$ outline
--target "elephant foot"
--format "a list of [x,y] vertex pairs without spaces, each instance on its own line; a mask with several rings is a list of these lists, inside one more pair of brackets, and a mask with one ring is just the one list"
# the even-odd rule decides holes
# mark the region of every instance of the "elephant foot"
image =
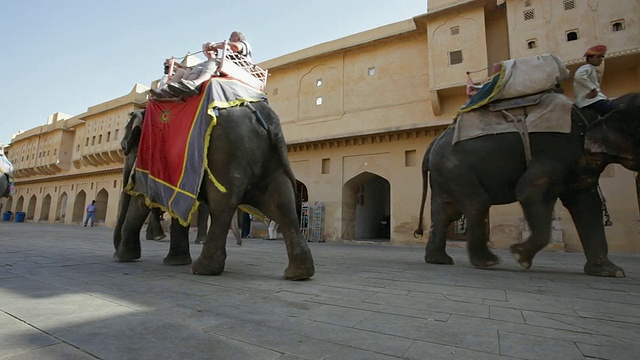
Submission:
[[130,262],[138,260],[141,258],[141,251],[139,250],[135,251],[125,251],[121,249],[120,249],[115,253],[114,258],[119,262]]
[[587,262],[584,267],[585,274],[594,276],[611,277],[626,277],[624,270],[620,267],[608,260],[604,260],[606,261],[596,263],[592,262]]
[[309,279],[315,274],[315,270],[313,258],[311,252],[306,243],[303,243],[299,250],[295,250],[289,254],[289,262],[283,276],[287,280],[292,280],[296,281]]
[[513,256],[516,260],[524,269],[529,270],[532,265],[532,260],[536,253],[531,251],[532,250],[523,243],[517,243],[519,244],[514,244],[510,246],[510,250]]
[[172,266],[187,265],[192,264],[192,259],[190,255],[186,254],[187,255],[177,255],[179,256],[171,255],[167,255],[163,260],[163,264],[166,265]]
[[453,259],[446,253],[446,243],[441,243],[440,246],[434,245],[437,242],[430,238],[427,243],[425,250],[425,254],[424,258],[426,263],[435,264],[449,265],[453,265],[454,263]]
[[206,261],[201,256],[192,264],[191,273],[199,275],[219,275],[223,272],[225,265],[225,261],[224,259],[217,261],[213,263]]
[[488,249],[479,250],[473,251],[469,250],[470,261],[472,265],[478,268],[488,268],[500,264],[500,258],[494,254]]
[[426,250],[424,259],[426,263],[434,264],[449,265],[453,265],[454,263],[453,259],[444,251],[432,251]]
[[153,240],[158,241],[160,241],[166,238],[166,235],[164,234],[159,235],[155,236]]
[[198,244],[202,243],[204,244],[206,237],[207,236],[202,236],[204,237],[197,237],[195,240],[195,244]]
[[289,280],[297,281],[304,280],[311,278],[315,273],[314,262],[311,260],[304,264],[298,265],[289,265],[285,271],[284,275],[284,279]]

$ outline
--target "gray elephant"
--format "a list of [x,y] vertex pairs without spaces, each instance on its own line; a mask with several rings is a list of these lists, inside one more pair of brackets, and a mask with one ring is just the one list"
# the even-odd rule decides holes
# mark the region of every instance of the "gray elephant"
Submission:
[[425,251],[425,262],[439,264],[453,264],[453,260],[446,252],[446,232],[449,224],[464,215],[467,220],[468,251],[471,263],[477,267],[489,267],[499,263],[499,258],[488,249],[488,234],[485,222],[491,205],[520,202],[532,235],[525,241],[511,246],[510,250],[519,263],[526,269],[530,269],[534,255],[550,242],[552,213],[555,202],[559,198],[570,213],[577,229],[586,257],[585,274],[600,276],[625,277],[624,270],[608,259],[608,248],[603,225],[602,202],[597,189],[599,177],[607,165],[617,163],[632,171],[640,171],[640,94],[634,93],[617,98],[618,109],[601,119],[593,111],[572,109],[572,129],[569,134],[553,133],[529,133],[531,157],[527,164],[522,140],[518,133],[506,133],[479,137],[452,144],[454,129],[450,127],[428,146],[422,166],[423,190],[419,225],[414,235],[423,236],[423,215],[427,190],[431,185],[431,227]]
[[[260,102],[247,106],[241,106],[218,110],[217,124],[211,133],[207,158],[209,169],[226,188],[227,192],[221,192],[205,174],[200,193],[209,209],[211,224],[200,256],[192,265],[193,274],[218,275],[224,271],[226,256],[226,240],[229,228],[237,208],[242,204],[252,206],[280,224],[280,228],[284,236],[289,263],[283,275],[286,279],[301,280],[310,278],[316,272],[310,250],[298,227],[295,204],[295,179],[288,161],[286,145],[277,115],[267,104]],[[121,202],[121,215],[127,207],[121,226],[114,236],[117,261],[132,261],[141,258],[139,231],[149,211],[140,195]],[[163,262],[171,264],[183,262],[189,257],[188,238],[188,229],[180,225],[177,220],[172,219],[170,252]],[[140,136],[141,120],[133,116],[129,124],[133,136]]]
[[[125,128],[124,136],[121,142],[121,146],[125,154],[125,158],[123,172],[123,188],[125,188],[129,182],[131,173],[135,164],[141,132],[141,128],[144,118],[144,110],[139,110],[134,112],[130,113],[130,120]],[[135,204],[143,210],[149,212],[148,218],[149,222],[146,231],[146,240],[163,240],[166,236],[162,227],[161,222],[163,211],[157,208],[149,209],[144,202]],[[132,196],[122,190],[119,205],[119,210],[117,222],[114,231],[114,245],[116,249],[121,240],[122,229],[131,201]],[[205,204],[201,203],[198,214],[198,226],[196,239],[196,243],[203,242],[206,235],[209,213]],[[165,259],[165,264],[172,265],[186,265],[192,262],[190,255],[187,257],[188,251],[185,253],[181,250],[177,252],[181,255],[179,256],[168,256]],[[182,244],[180,240],[170,246],[171,248],[184,249],[188,249],[188,228],[187,231],[187,244]],[[232,229],[238,245],[242,244],[238,228],[232,224]],[[176,235],[176,238],[180,238],[180,236]]]

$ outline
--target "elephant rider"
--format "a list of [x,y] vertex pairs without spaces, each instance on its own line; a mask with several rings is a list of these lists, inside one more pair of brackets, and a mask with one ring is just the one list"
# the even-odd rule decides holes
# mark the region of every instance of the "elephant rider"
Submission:
[[[154,97],[159,98],[198,95],[199,91],[198,87],[204,82],[208,80],[216,73],[218,66],[216,59],[218,49],[224,49],[225,42],[215,43],[208,42],[202,45],[203,52],[207,58],[207,61],[188,68],[176,63],[179,68],[172,77],[166,87],[150,91]],[[244,34],[238,31],[233,31],[230,36],[229,40],[226,44],[233,52],[244,56],[250,62],[252,62],[252,52],[250,44],[246,40]],[[167,61],[165,63],[165,73],[168,66]]]
[[[251,47],[249,43],[246,39],[244,33],[237,31],[233,31],[230,35],[229,39],[227,44],[233,52],[244,56],[249,62],[253,63],[252,56],[252,51]],[[208,43],[204,45],[208,45],[208,48],[223,49],[225,45],[223,41],[220,43],[214,43],[216,44]]]
[[[150,92],[155,98],[162,98],[197,95],[199,92],[197,88],[200,84],[210,79],[216,72],[218,65],[216,59],[217,49],[208,49],[208,43],[202,46],[205,55],[207,60],[191,67],[187,67],[175,62],[174,65],[177,69],[173,75],[169,74],[169,81],[166,85],[162,86],[157,89],[151,89]],[[165,69],[165,73],[169,71],[171,59],[167,59],[164,64]]]
[[585,52],[584,56],[587,63],[578,68],[574,76],[573,85],[574,89],[575,103],[578,108],[589,108],[593,110],[601,116],[603,116],[616,109],[616,105],[603,94],[600,88],[600,75],[597,68],[602,62],[605,56],[607,49],[606,45],[594,45]]

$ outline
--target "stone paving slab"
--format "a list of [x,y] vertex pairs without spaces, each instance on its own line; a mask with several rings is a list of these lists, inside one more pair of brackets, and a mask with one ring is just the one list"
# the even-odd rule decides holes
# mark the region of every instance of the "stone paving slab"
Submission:
[[[265,359],[269,360],[342,359],[635,359],[640,352],[640,255],[612,254],[611,259],[626,270],[627,279],[594,278],[583,274],[584,255],[544,251],[537,256],[530,271],[522,270],[505,251],[495,251],[504,262],[491,271],[472,268],[462,247],[451,247],[449,251],[457,265],[443,266],[424,264],[423,247],[344,243],[309,243],[316,263],[316,274],[310,281],[294,282],[282,280],[287,258],[283,242],[248,238],[240,248],[230,238],[225,274],[213,277],[191,275],[187,266],[170,267],[162,265],[169,243],[142,240],[143,258],[136,263],[113,262],[112,228],[49,224],[0,222],[0,359]],[[192,256],[196,259],[203,245],[192,244]]]

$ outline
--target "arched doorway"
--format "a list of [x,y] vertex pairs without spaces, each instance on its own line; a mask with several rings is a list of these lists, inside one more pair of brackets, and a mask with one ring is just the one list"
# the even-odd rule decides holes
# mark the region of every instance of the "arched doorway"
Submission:
[[51,202],[51,196],[48,194],[44,197],[41,210],[40,217],[39,216],[40,221],[49,221],[49,217]]
[[32,195],[29,201],[27,210],[25,220],[33,220],[35,215],[35,210],[37,199],[36,195]]
[[13,202],[13,198],[12,196],[7,199],[6,205],[4,209],[4,211],[12,211]]
[[55,220],[58,221],[64,222],[66,214],[66,210],[68,197],[65,191],[59,197],[57,206]]
[[298,180],[296,180],[296,195],[295,193],[296,201],[296,210],[298,222],[299,226],[300,224],[302,203],[310,201],[309,200],[308,191],[306,185],[302,182]]
[[74,203],[72,219],[72,222],[82,222],[83,220],[84,211],[86,202],[86,193],[82,189],[76,196]]
[[16,206],[16,211],[14,212],[21,212],[23,208],[24,198],[22,195],[18,198]]
[[390,206],[390,184],[386,179],[378,175],[368,172],[363,172],[346,182],[343,188],[343,198],[342,203],[343,221],[342,219],[343,231],[342,238],[350,240],[390,241],[391,226],[390,221],[391,217]]
[[103,223],[105,222],[108,204],[108,198],[109,196],[107,191],[103,187],[98,193],[96,197],[96,217],[95,219],[96,223]]

